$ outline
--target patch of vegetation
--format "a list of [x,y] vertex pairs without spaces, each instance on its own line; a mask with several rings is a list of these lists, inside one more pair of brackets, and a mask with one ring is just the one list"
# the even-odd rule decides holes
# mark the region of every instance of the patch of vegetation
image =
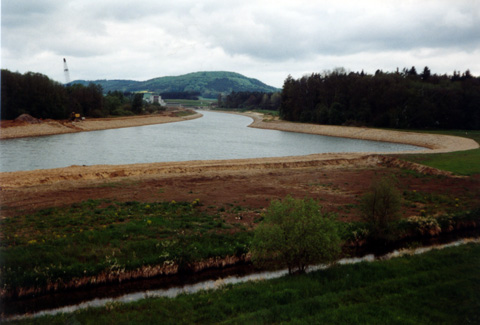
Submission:
[[468,203],[462,202],[459,198],[455,198],[447,195],[434,193],[424,192],[415,190],[409,191],[405,190],[403,193],[404,205],[415,208],[419,206],[422,208],[419,212],[421,216],[438,214],[439,212],[443,210],[447,212],[453,212],[466,209],[469,206]]
[[[476,149],[449,153],[423,154],[411,154],[399,155],[400,158],[409,161],[452,172],[456,174],[468,176],[480,174],[480,148]],[[465,137],[473,139],[478,143],[480,143],[480,131],[476,130],[460,131],[462,130],[450,131],[447,130],[443,131],[439,131],[431,130],[427,133],[441,134]],[[423,131],[415,131],[419,133]]]
[[288,196],[281,201],[273,201],[265,214],[265,218],[260,225],[256,228],[252,244],[252,258],[255,263],[261,263],[275,260],[287,266],[290,274],[296,271],[304,272],[308,266],[318,263],[328,263],[334,261],[340,253],[341,241],[338,229],[338,225],[334,215],[322,212],[318,203],[312,199],[296,199]]
[[188,116],[196,114],[197,113],[191,110],[180,110],[182,111],[177,111],[175,112],[175,116],[180,117]]
[[[418,216],[414,216],[393,221],[389,225],[388,240],[393,241],[409,238],[420,237],[430,237],[439,235],[441,233],[449,233],[455,230],[473,228],[480,223],[480,205],[469,209],[452,209],[452,211],[436,216],[424,213]],[[376,237],[371,233],[372,227],[370,223],[366,222],[350,222],[348,223],[343,223],[340,229],[341,238],[350,245],[357,245],[362,242],[377,241]]]
[[466,210],[447,213],[437,217],[430,215],[424,214],[420,216],[415,216],[400,220],[396,226],[396,230],[398,237],[407,236],[435,236],[442,232],[449,232],[455,229],[460,229],[474,225],[480,222],[480,208],[478,206],[470,210]]
[[216,100],[210,99],[189,100],[187,99],[165,99],[165,102],[168,104],[166,105],[175,103],[176,104],[180,104],[185,107],[200,107],[204,108],[206,107],[210,107],[212,103],[216,102]]
[[[0,286],[4,289],[11,289],[28,286],[43,286],[49,283],[66,282],[75,277],[92,276],[104,272],[121,272],[145,266],[178,264],[183,269],[189,269],[192,263],[212,257],[239,256],[248,252],[251,233],[227,226],[221,216],[208,214],[199,210],[200,201],[195,199],[192,203],[178,202],[141,203],[137,202],[120,203],[105,201],[90,200],[67,208],[55,208],[45,209],[33,214],[14,217],[1,220],[1,233],[0,254],[2,258]],[[231,228],[228,233],[221,229]]]
[[269,115],[270,116],[273,117],[277,117],[279,116],[279,112],[276,110],[270,110],[260,109],[256,109],[253,111],[266,115],[267,119]]
[[125,324],[138,323],[193,324],[232,323],[238,324],[261,323],[344,324],[467,324],[480,323],[480,258],[480,244],[470,244],[416,255],[410,255],[385,261],[336,266],[328,269],[296,276],[288,276],[274,280],[253,282],[235,285],[228,285],[216,291],[203,291],[196,294],[184,294],[173,299],[165,298],[154,298],[126,304],[113,303],[101,308],[91,308],[71,313],[12,322],[16,324],[38,324],[93,323]]
[[394,184],[396,180],[389,178],[381,178],[383,179],[373,181],[370,191],[363,196],[360,203],[360,208],[364,221],[368,224],[370,237],[374,240],[385,241],[392,241],[394,238],[394,224],[400,219],[401,196]]
[[[36,213],[6,218],[0,221],[1,288],[8,291],[14,291],[21,287],[41,287],[55,283],[61,285],[77,277],[96,276],[102,273],[119,274],[146,266],[159,266],[178,265],[180,270],[189,271],[197,261],[228,256],[242,256],[250,251],[254,232],[241,223],[227,223],[223,217],[225,209],[220,213],[216,207],[201,208],[201,202],[197,199],[191,202],[163,202],[149,203],[131,202],[121,203],[104,200],[90,200],[62,208],[50,208],[41,210]],[[301,225],[292,224],[288,240],[308,252],[317,246],[330,247],[322,241],[328,239],[339,248],[339,238],[350,245],[364,242],[372,237],[370,224],[364,222],[334,223],[333,216],[317,216],[321,222],[311,224],[304,218],[318,212],[318,203],[314,203],[317,209],[297,209],[292,219],[306,221]],[[396,239],[419,235],[436,235],[438,228],[446,232],[480,224],[480,208],[460,211],[456,208],[435,218],[427,214],[393,223],[392,233]],[[272,214],[284,215],[287,210],[273,208],[266,214],[261,214],[252,221],[261,228],[273,220],[267,215]],[[280,247],[269,257],[280,257],[281,241],[273,242],[270,237],[267,241]],[[232,213],[244,213],[244,208],[231,204]],[[294,259],[291,270],[308,263],[295,264],[298,259]],[[319,233],[329,235],[317,239]],[[303,225],[305,233],[298,234]],[[326,261],[323,255],[318,261]],[[313,240],[309,237],[313,230]]]

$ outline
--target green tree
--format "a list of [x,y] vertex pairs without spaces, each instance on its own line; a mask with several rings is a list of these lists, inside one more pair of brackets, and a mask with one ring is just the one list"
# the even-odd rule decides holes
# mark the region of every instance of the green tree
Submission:
[[360,205],[364,221],[368,223],[370,232],[370,237],[375,241],[380,241],[385,242],[394,239],[394,229],[395,223],[400,217],[401,195],[394,185],[394,179],[386,177],[379,180],[376,180],[372,183],[370,191],[362,197]]
[[323,213],[318,203],[312,199],[296,199],[288,196],[281,201],[273,201],[267,211],[263,222],[256,228],[252,245],[252,258],[254,262],[261,264],[268,261],[274,261],[286,264],[291,275],[294,271],[304,272],[308,266],[317,263],[328,263],[334,261],[340,252],[341,244],[338,228],[338,224],[333,214]]
[[143,104],[143,95],[142,93],[138,93],[134,95],[134,96],[132,104],[132,110],[135,114],[139,114],[142,112]]
[[431,75],[431,70],[426,66],[425,65],[423,72],[422,71],[421,76],[422,80],[427,81],[430,79]]

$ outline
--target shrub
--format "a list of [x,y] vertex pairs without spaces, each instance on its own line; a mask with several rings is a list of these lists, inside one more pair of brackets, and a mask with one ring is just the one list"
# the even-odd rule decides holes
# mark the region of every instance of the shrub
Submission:
[[390,178],[382,178],[382,179],[374,181],[371,186],[371,190],[362,197],[360,207],[362,214],[363,220],[369,224],[369,232],[371,239],[382,241],[390,241],[394,239],[394,227],[396,222],[400,217],[401,195],[394,185],[394,179]]
[[425,235],[435,236],[441,233],[442,230],[439,223],[437,219],[431,216],[413,216],[408,218],[401,221],[399,227],[400,229],[404,229],[408,231],[412,234],[424,236]]
[[275,261],[285,264],[288,268],[290,274],[295,271],[304,272],[309,265],[316,263],[327,263],[332,261],[339,255],[341,242],[338,225],[333,214],[322,213],[317,202],[312,199],[295,199],[288,196],[282,201],[273,201],[267,211],[264,219],[260,225],[256,228],[252,245],[252,258],[255,263],[262,263],[268,261]]

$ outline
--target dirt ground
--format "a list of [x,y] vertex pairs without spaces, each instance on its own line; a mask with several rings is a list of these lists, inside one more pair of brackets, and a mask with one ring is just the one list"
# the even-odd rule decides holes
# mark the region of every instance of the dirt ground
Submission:
[[[42,208],[64,206],[90,199],[106,199],[118,201],[192,201],[199,198],[203,208],[221,212],[230,223],[242,223],[249,227],[271,200],[280,199],[289,194],[295,197],[311,197],[320,201],[325,210],[335,212],[344,220],[358,220],[359,212],[356,206],[361,195],[367,191],[372,181],[384,175],[395,175],[400,192],[413,191],[449,199],[436,204],[439,212],[452,208],[452,203],[467,207],[477,204],[480,196],[480,177],[456,177],[434,169],[401,161],[390,156],[378,154],[347,154],[325,154],[296,157],[166,163],[127,165],[74,166],[56,169],[5,173],[0,173],[0,193],[1,205],[0,216],[4,218],[35,211]],[[448,151],[477,147],[478,144],[451,138],[436,138],[436,142],[423,138],[416,140],[432,150]],[[403,206],[403,216],[419,215],[424,206],[419,203]],[[272,123],[267,123],[254,116],[257,124],[252,126],[272,128]],[[317,126],[306,125],[303,130],[315,134]],[[368,129],[357,130],[353,132],[369,133]],[[302,125],[295,123],[295,129]],[[281,123],[276,121],[276,129]]]
[[[441,203],[437,212],[446,211],[453,207],[451,202],[455,199],[463,206],[467,207],[477,203],[480,196],[480,177],[453,177],[435,170],[400,161],[390,157],[374,155],[359,156],[354,158],[331,157],[325,160],[306,160],[302,162],[285,161],[277,163],[247,163],[234,166],[222,162],[198,163],[180,163],[164,169],[157,165],[158,173],[148,173],[126,176],[114,170],[110,172],[119,176],[89,179],[37,182],[25,186],[3,187],[0,192],[2,202],[1,217],[9,217],[35,211],[42,208],[64,206],[90,199],[107,199],[117,201],[184,201],[191,202],[198,198],[203,205],[202,208],[216,212],[221,211],[228,223],[241,223],[248,227],[252,226],[253,222],[269,204],[271,200],[280,199],[288,195],[300,198],[309,197],[319,200],[325,210],[337,213],[342,220],[358,220],[359,212],[356,206],[360,197],[368,190],[372,180],[387,175],[395,175],[398,182],[397,186],[401,192],[410,191],[437,196],[442,195],[451,199],[447,202]],[[403,213],[405,217],[419,215],[424,206],[418,204],[414,206],[404,206]],[[88,170],[93,167],[83,167]],[[128,175],[128,170],[123,169]]]
[[197,113],[189,115],[184,115],[180,113],[186,109],[170,109],[156,114],[140,116],[133,116],[109,118],[88,118],[84,120],[79,119],[75,121],[65,120],[37,119],[30,116],[25,120],[8,120],[0,122],[0,139],[7,139],[36,136],[53,135],[58,134],[82,132],[109,129],[138,126],[176,122],[202,117],[202,115]]

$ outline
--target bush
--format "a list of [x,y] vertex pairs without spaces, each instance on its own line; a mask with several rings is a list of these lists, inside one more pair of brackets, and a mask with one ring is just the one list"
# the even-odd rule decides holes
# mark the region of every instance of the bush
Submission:
[[317,202],[312,199],[296,199],[288,196],[282,201],[273,201],[267,211],[264,219],[260,225],[256,228],[252,245],[252,258],[255,263],[262,263],[268,261],[275,261],[286,264],[290,274],[295,271],[304,272],[309,265],[316,263],[326,263],[331,262],[338,256],[341,246],[341,242],[338,225],[333,214],[322,213]]
[[116,116],[131,116],[135,114],[129,110],[127,110],[123,108],[118,108],[114,110],[113,110],[111,114],[111,115]]
[[360,207],[363,216],[363,220],[369,225],[369,232],[371,239],[379,241],[390,241],[394,239],[395,231],[394,230],[395,223],[400,219],[401,195],[397,189],[393,185],[395,179],[389,178],[382,178],[382,179],[374,181],[369,192],[364,195],[361,200]]

